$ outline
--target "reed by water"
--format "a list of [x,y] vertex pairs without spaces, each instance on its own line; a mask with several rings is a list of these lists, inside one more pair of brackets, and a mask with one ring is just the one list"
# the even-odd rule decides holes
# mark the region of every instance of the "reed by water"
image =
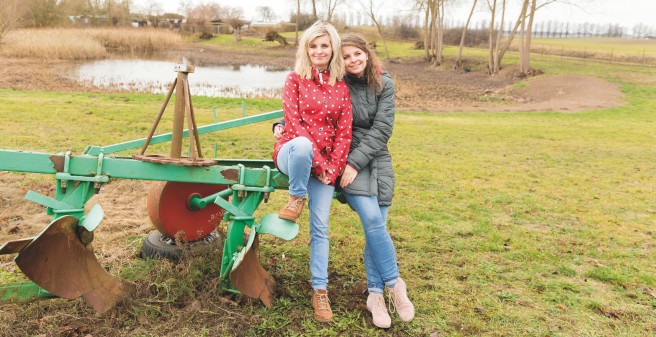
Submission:
[[45,29],[25,29],[9,32],[0,44],[0,55],[13,58],[32,57],[48,59],[80,60],[87,59],[98,59],[106,57],[111,51],[154,51],[171,47],[181,42],[180,36],[171,30],[138,28],[47,28]]

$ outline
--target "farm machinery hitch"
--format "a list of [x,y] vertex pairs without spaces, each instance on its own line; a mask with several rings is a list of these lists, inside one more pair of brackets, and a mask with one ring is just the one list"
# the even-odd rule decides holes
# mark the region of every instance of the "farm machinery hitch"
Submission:
[[[258,222],[253,215],[258,206],[275,190],[288,188],[288,178],[275,169],[271,161],[259,160],[223,160],[202,158],[199,135],[282,117],[282,110],[197,127],[187,81],[187,74],[194,71],[193,66],[176,66],[177,76],[170,89],[148,137],[107,146],[88,146],[80,156],[73,156],[70,152],[54,154],[6,150],[0,150],[0,171],[25,172],[55,175],[55,198],[28,191],[26,199],[45,206],[47,214],[52,216],[52,222],[35,237],[9,241],[0,247],[0,254],[15,254],[15,263],[31,282],[25,282],[0,285],[0,302],[24,301],[39,297],[84,298],[97,312],[104,313],[133,290],[135,284],[111,275],[101,266],[93,251],[94,233],[104,216],[101,206],[97,204],[85,211],[85,204],[104,184],[116,179],[153,180],[147,197],[147,205],[149,217],[156,229],[168,238],[191,243],[201,240],[215,231],[221,220],[227,221],[220,273],[220,287],[225,291],[239,293],[260,300],[267,306],[271,306],[275,281],[260,264],[257,255],[260,234],[270,234],[286,240],[294,239],[298,233],[298,225],[278,218],[275,214],[264,215]],[[154,136],[155,130],[175,88],[176,98],[172,132]],[[170,157],[144,154],[148,145],[171,141]],[[131,157],[114,156],[110,154],[141,147],[141,152]],[[183,138],[189,138],[190,157],[181,157]],[[188,129],[183,129],[186,114]]]

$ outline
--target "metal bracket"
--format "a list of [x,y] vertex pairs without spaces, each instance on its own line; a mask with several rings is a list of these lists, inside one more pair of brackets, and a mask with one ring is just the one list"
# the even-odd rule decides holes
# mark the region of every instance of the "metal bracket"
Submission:
[[271,181],[272,175],[270,167],[266,165],[262,167],[266,172],[265,185],[261,187],[249,186],[244,185],[245,167],[244,165],[238,163],[239,173],[239,184],[235,184],[231,186],[231,190],[237,191],[238,198],[242,198],[249,192],[259,192],[264,193],[264,203],[268,202],[269,194],[275,190],[271,185]]
[[59,200],[45,196],[30,190],[27,193],[25,197],[26,200],[31,201],[46,207],[47,209],[47,214],[66,214],[84,212],[84,208],[77,208],[74,206]]

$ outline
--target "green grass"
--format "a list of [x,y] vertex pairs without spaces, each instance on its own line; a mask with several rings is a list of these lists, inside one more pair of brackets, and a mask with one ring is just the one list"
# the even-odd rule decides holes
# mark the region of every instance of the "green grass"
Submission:
[[275,56],[280,55],[286,55],[290,53],[290,48],[294,48],[292,46],[288,47],[281,47],[278,42],[270,42],[264,41],[264,35],[256,37],[242,36],[241,41],[235,41],[233,35],[225,34],[220,34],[207,41],[200,42],[200,43],[214,48],[218,48],[227,51],[246,53],[255,53]]
[[608,53],[613,52],[618,54],[637,55],[642,56],[643,52],[648,56],[656,56],[656,41],[644,39],[629,39],[597,37],[595,38],[536,38],[532,39],[532,47],[545,47],[555,49],[559,49],[583,51],[587,50],[591,52],[604,52]]
[[[83,151],[87,145],[108,145],[146,137],[152,126],[164,99],[164,95],[136,94],[114,94],[31,92],[2,89],[0,93],[0,105],[5,113],[2,119],[2,129],[4,137],[0,141],[0,148],[23,150],[57,152],[67,150],[79,153]],[[214,108],[216,108],[216,121],[220,122],[242,117],[242,98],[213,98],[200,96],[193,98],[195,116],[199,126],[215,122]],[[206,156],[214,155],[211,144],[219,143],[219,157],[224,158],[232,155],[251,157],[260,153],[249,154],[250,148],[230,129],[220,135],[212,134],[202,139],[207,145],[203,147]],[[246,115],[282,109],[279,99],[244,99],[244,106]],[[157,129],[157,134],[171,131],[175,98],[172,98]],[[25,123],[39,121],[26,129]],[[163,145],[155,145],[153,150],[161,149]]]
[[[419,336],[437,333],[442,336],[644,336],[656,333],[655,265],[653,259],[656,235],[653,227],[656,222],[656,83],[653,69],[594,62],[563,61],[547,56],[533,60],[549,74],[577,73],[596,75],[619,84],[628,102],[622,107],[576,113],[469,113],[435,114],[398,111],[391,146],[397,180],[396,195],[389,217],[389,229],[396,246],[401,271],[417,309],[417,318],[408,325],[395,318],[389,331],[373,329],[365,305],[365,283],[362,263],[363,235],[356,216],[347,206],[334,202],[331,223],[330,291],[335,322],[327,325],[314,322],[309,302],[307,212],[302,215],[300,236],[289,243],[263,235],[260,250],[260,261],[279,283],[275,307],[268,309],[256,302],[217,292],[218,257],[200,257],[177,264],[133,258],[128,264],[111,264],[110,270],[139,284],[138,297],[111,312],[115,315],[95,315],[80,301],[51,300],[4,307],[0,317],[1,325],[35,335],[65,325],[91,326],[93,335],[178,336],[257,335],[299,336],[304,335]],[[161,95],[125,94],[76,94],[1,90],[0,95],[0,148],[54,152],[70,149],[80,152],[87,144],[106,145],[145,136],[163,99]],[[202,138],[204,144],[220,143],[220,157],[269,158],[272,146],[269,122]],[[212,105],[218,104],[220,121],[240,117],[241,100],[193,98],[200,125],[213,121]],[[246,101],[249,114],[279,109],[278,100]],[[285,192],[277,192],[258,211],[257,216],[276,211],[284,202]],[[118,244],[138,253],[141,239],[130,236]],[[202,311],[188,309],[195,299],[204,303]],[[0,276],[11,282],[12,276],[4,271]],[[161,126],[170,125],[170,115]]]

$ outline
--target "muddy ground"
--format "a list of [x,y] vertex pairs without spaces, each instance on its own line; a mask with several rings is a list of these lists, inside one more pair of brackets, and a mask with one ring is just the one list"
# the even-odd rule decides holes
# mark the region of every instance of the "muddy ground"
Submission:
[[[448,112],[453,111],[501,112],[524,111],[551,111],[574,112],[588,109],[615,106],[623,103],[623,96],[616,85],[593,77],[574,75],[556,77],[541,75],[525,80],[526,85],[513,85],[518,81],[512,69],[505,69],[497,76],[492,77],[484,73],[433,67],[420,62],[406,61],[387,64],[387,68],[394,77],[397,89],[397,106],[400,111]],[[98,203],[112,207],[104,207],[105,218],[94,242],[97,256],[101,257],[104,265],[117,265],[136,257],[134,252],[112,244],[123,237],[144,235],[152,229],[149,224],[145,202],[148,182],[125,180],[106,185],[87,205]],[[22,199],[28,189],[46,195],[53,195],[54,182],[46,178],[34,178],[30,175],[0,172],[0,242],[33,236],[39,233],[50,220],[41,207]],[[0,88],[14,88],[20,90],[38,90],[72,92],[102,91],[83,87],[70,78],[77,64],[69,61],[32,59],[14,59],[0,58]],[[192,56],[199,63],[205,62],[217,64],[241,63],[288,67],[293,64],[294,52],[279,52],[277,56],[244,54],[189,46],[183,49],[171,51],[174,55]],[[0,258],[1,268],[6,271],[16,271],[16,267],[9,256]],[[1,315],[5,320],[20,320],[26,318],[17,316],[10,310]],[[36,320],[25,324],[38,324],[49,316],[36,313]],[[74,335],[64,326],[60,332],[51,335]],[[14,322],[4,328],[15,328],[23,325]],[[86,323],[78,320],[70,319],[73,326]]]
[[[466,71],[462,69],[453,69],[448,65],[434,67],[418,60],[388,62],[386,69],[394,76],[397,92],[397,106],[400,110],[433,112],[472,111],[500,112],[507,111],[561,111],[574,112],[588,109],[615,106],[623,103],[623,97],[616,85],[593,77],[576,75],[558,76],[541,75],[524,80],[528,84],[517,87],[512,85],[519,81],[515,69],[510,67],[505,68],[496,76],[490,76],[480,71]],[[69,61],[33,59],[9,59],[0,57],[0,88],[13,88],[21,90],[40,90],[73,92],[102,91],[96,88],[86,88],[77,83],[71,75],[78,64]],[[292,49],[279,49],[268,55],[228,52],[206,46],[201,47],[190,44],[180,49],[167,51],[169,55],[180,59],[185,58],[198,65],[209,64],[256,64],[289,69],[294,63],[294,53]]]

